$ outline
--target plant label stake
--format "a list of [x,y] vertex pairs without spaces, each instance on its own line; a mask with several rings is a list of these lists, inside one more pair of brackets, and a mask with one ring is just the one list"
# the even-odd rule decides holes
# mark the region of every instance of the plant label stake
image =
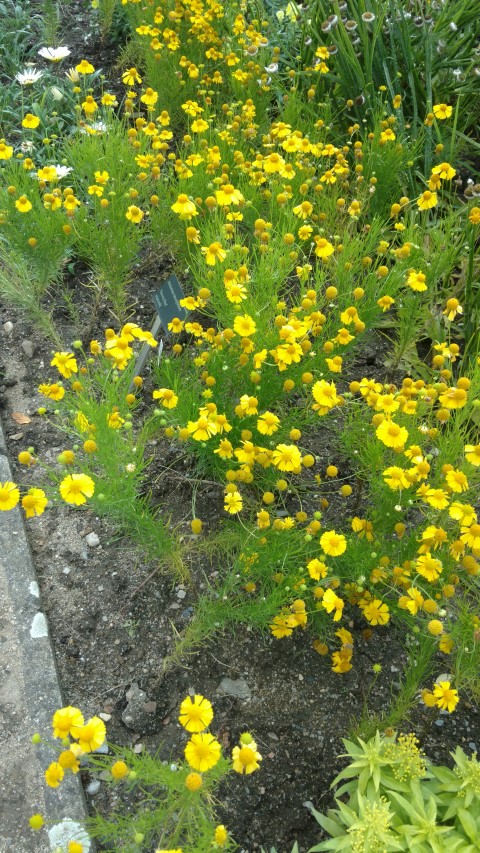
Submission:
[[[152,298],[157,312],[151,331],[152,336],[156,338],[161,328],[163,328],[165,337],[169,335],[168,329],[168,325],[173,319],[177,318],[184,321],[188,315],[187,310],[180,305],[180,300],[184,298],[184,294],[181,286],[175,274],[171,274],[167,279],[154,293]],[[140,375],[151,352],[151,348],[149,344],[145,342],[140,352],[135,365],[135,375]],[[159,363],[163,350],[163,340],[160,339],[158,352],[157,363]],[[133,388],[133,380],[129,389]]]

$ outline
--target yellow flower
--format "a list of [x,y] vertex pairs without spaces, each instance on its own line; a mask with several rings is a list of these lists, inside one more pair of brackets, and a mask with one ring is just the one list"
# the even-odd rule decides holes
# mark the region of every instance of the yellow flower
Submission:
[[29,129],[34,129],[38,127],[40,123],[40,118],[37,116],[30,113],[27,113],[24,117],[22,121],[22,126]]
[[71,731],[72,736],[77,739],[79,747],[85,752],[92,752],[98,749],[104,743],[106,735],[106,730],[104,722],[98,717],[94,716],[83,725],[73,725]]
[[393,421],[385,418],[376,430],[376,435],[379,440],[388,447],[395,449],[399,448],[403,448],[408,438],[408,431]]
[[188,774],[185,780],[185,785],[189,791],[193,792],[198,790],[202,787],[203,783],[202,776],[197,772],[193,772]]
[[21,195],[15,202],[15,206],[17,210],[21,213],[25,213],[29,212],[32,208],[32,204],[26,195]]
[[390,618],[389,607],[378,599],[370,600],[367,605],[363,607],[363,613],[368,622],[374,626],[387,624]]
[[140,99],[142,103],[146,104],[148,108],[149,107],[153,107],[156,103],[158,99],[158,93],[149,86],[142,95]]
[[332,589],[327,589],[321,600],[322,605],[329,614],[335,611],[334,617],[334,621],[339,621],[342,616],[344,604],[344,601],[336,595]]
[[53,359],[51,360],[50,365],[56,367],[60,374],[67,379],[71,377],[73,373],[77,373],[78,369],[76,360],[73,354],[69,352],[56,352]]
[[[472,224],[476,224],[476,225],[480,224],[480,207],[472,207],[469,214],[469,220]],[[0,147],[1,149],[1,144]]]
[[49,766],[45,772],[45,780],[48,786],[54,788],[58,787],[64,776],[64,770],[58,762],[52,762]]
[[294,445],[288,445],[281,443],[274,449],[272,456],[272,462],[279,470],[296,472],[301,469],[301,451]]
[[195,694],[193,699],[189,696],[183,700],[180,707],[179,722],[188,732],[201,732],[209,726],[213,718],[213,710],[210,701],[202,696]]
[[259,763],[262,759],[255,742],[251,741],[249,745],[235,746],[232,751],[233,769],[238,773],[247,775],[250,774],[259,768]]
[[436,192],[429,190],[425,190],[422,194],[417,200],[417,204],[420,210],[427,210],[436,206],[438,202],[438,197]]
[[214,841],[217,846],[221,847],[225,845],[228,840],[228,831],[224,825],[218,825],[215,829],[214,837]]
[[257,421],[257,429],[261,434],[266,435],[271,435],[278,430],[280,424],[280,420],[277,415],[271,412],[267,411],[261,415]]
[[447,162],[442,162],[442,163],[432,168],[432,174],[439,176],[441,180],[449,180],[453,178],[456,174],[456,170]]
[[129,769],[127,765],[124,761],[119,760],[114,763],[111,768],[111,773],[114,779],[121,779],[128,775]]
[[52,719],[53,735],[56,738],[64,739],[70,735],[73,727],[83,726],[84,720],[82,713],[78,708],[71,706],[67,706],[58,710],[54,714]]
[[215,193],[218,206],[223,206],[238,205],[244,202],[244,197],[242,193],[231,184],[227,183],[222,185]]
[[126,70],[122,75],[122,80],[125,85],[130,87],[136,84],[140,84],[142,82],[142,78],[140,77],[136,68],[132,67]]
[[144,217],[144,213],[138,206],[134,205],[130,205],[127,210],[125,215],[128,220],[136,224],[140,223]]
[[255,334],[257,329],[255,321],[247,314],[243,315],[236,315],[233,326],[235,332],[242,338],[246,337],[250,337]]
[[413,290],[419,292],[427,290],[426,277],[424,273],[415,271],[416,270],[410,270],[407,279],[407,285]]
[[26,519],[36,516],[40,516],[44,511],[48,503],[48,499],[42,489],[31,487],[22,499],[22,506],[25,511]]
[[193,734],[190,740],[185,747],[185,757],[189,765],[195,770],[202,772],[206,772],[217,764],[221,756],[221,747],[219,742],[209,733]]
[[463,308],[459,302],[456,298],[453,297],[448,299],[446,303],[445,308],[442,313],[446,316],[449,321],[453,321],[457,315],[461,315],[463,312]]
[[243,505],[243,501],[240,493],[236,490],[231,492],[227,492],[224,498],[224,509],[230,514],[235,514],[242,510]]
[[444,120],[448,118],[452,115],[452,106],[442,103],[441,104],[437,104],[433,106],[433,112],[435,117],[439,120]]
[[94,491],[94,482],[89,476],[81,473],[82,474],[71,474],[64,478],[60,484],[60,493],[65,502],[76,505],[80,505],[86,502],[87,498],[93,497]]
[[5,139],[0,139],[0,160],[7,160],[11,158],[13,154],[13,147],[6,144]]
[[464,449],[465,453],[465,457],[468,462],[472,465],[477,467],[480,466],[480,444],[474,445],[466,445]]
[[322,259],[326,259],[334,253],[334,246],[325,238],[316,236],[315,241],[316,246],[315,250],[315,254]]
[[88,60],[82,59],[80,63],[76,65],[75,70],[80,74],[84,74],[84,75],[93,73],[95,71],[94,67]]
[[325,554],[335,557],[339,556],[345,552],[347,547],[346,537],[341,534],[337,534],[335,530],[327,531],[320,537],[320,545]]
[[84,102],[82,103],[82,107],[86,115],[89,116],[93,115],[97,111],[98,107],[97,103],[94,99],[92,95],[87,95]]
[[162,405],[166,408],[172,409],[176,407],[178,402],[178,397],[172,389],[163,388],[153,391],[153,399],[159,399],[162,401]]
[[196,422],[189,421],[187,425],[187,429],[194,439],[198,441],[206,441],[218,432],[218,426],[213,420],[209,420],[206,416],[201,415]]
[[198,214],[195,203],[189,199],[188,195],[184,193],[178,194],[177,200],[171,207],[172,211],[178,214],[181,220],[190,220],[193,216],[197,216]]
[[438,578],[443,570],[443,566],[440,560],[432,557],[429,553],[419,556],[415,564],[415,568],[419,574],[431,583],[434,583]]
[[17,505],[20,498],[20,493],[16,484],[10,481],[7,481],[2,484],[0,481],[0,511],[8,511],[12,509]]
[[449,681],[440,681],[433,686],[433,693],[438,708],[442,710],[447,710],[450,714],[454,711],[459,701],[459,696],[457,690],[451,688]]
[[39,386],[38,391],[43,395],[50,399],[55,401],[59,401],[63,398],[65,394],[65,390],[63,386],[58,383],[53,383],[51,384],[43,384]]

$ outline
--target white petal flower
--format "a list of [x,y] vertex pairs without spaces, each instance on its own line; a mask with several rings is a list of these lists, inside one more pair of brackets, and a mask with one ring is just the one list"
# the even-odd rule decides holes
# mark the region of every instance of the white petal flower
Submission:
[[70,55],[71,52],[69,48],[65,46],[61,46],[57,48],[49,47],[41,48],[38,52],[40,56],[53,62],[58,62]]
[[33,67],[27,67],[24,71],[17,74],[15,80],[21,85],[32,85],[36,82],[43,76],[43,72],[39,70],[32,66]]

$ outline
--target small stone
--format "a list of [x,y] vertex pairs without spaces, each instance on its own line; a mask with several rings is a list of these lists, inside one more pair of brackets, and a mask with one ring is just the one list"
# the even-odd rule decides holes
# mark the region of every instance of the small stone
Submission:
[[3,329],[6,334],[10,334],[13,330],[13,323],[10,321],[6,321],[3,325]]
[[175,610],[179,609],[181,605],[177,602],[173,602],[169,607],[169,609],[171,609]]
[[444,724],[444,720],[439,718],[440,719],[435,720],[435,725],[439,727],[442,727]]
[[279,741],[279,737],[273,732],[269,732],[268,735],[269,739],[273,740],[274,741]]
[[473,752],[477,752],[477,747],[475,742],[470,742],[469,741],[468,746]]
[[109,752],[109,748],[107,742],[105,742],[93,752],[101,754],[108,754]]
[[21,347],[23,351],[28,358],[32,358],[34,354],[35,350],[34,344],[29,340],[25,340],[21,342]]
[[11,435],[9,437],[11,441],[18,441],[22,439],[24,435],[23,432],[19,432]]
[[134,746],[133,750],[135,754],[140,754],[144,751],[145,747],[144,744],[140,743],[136,743]]
[[112,715],[108,713],[101,712],[100,714],[99,712],[99,718],[101,719],[105,722],[107,722],[111,720]]
[[158,727],[155,715],[157,703],[149,700],[145,691],[141,690],[137,682],[132,682],[131,686],[126,693],[127,705],[121,716],[122,721],[128,728],[140,733],[145,734],[153,733]]
[[70,574],[71,570],[71,568],[67,566],[65,566],[62,571],[63,574],[68,575]]
[[87,545],[91,548],[97,547],[100,543],[100,541],[99,536],[94,532],[90,532],[85,538]]
[[177,592],[177,598],[182,599],[184,599],[185,598],[187,594],[185,590],[183,589],[179,589]]
[[95,796],[98,792],[100,788],[101,784],[99,780],[92,780],[94,781],[90,782],[86,789],[86,793],[91,796]]
[[235,679],[231,679],[228,677],[223,677],[217,689],[217,694],[225,696],[232,696],[232,697],[245,700],[251,698],[251,691],[244,678]]

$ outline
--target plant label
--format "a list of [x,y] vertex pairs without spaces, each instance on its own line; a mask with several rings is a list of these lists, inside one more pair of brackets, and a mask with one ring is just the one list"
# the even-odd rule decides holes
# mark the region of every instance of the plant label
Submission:
[[188,314],[187,310],[180,305],[180,300],[185,297],[180,284],[176,276],[172,273],[168,278],[153,295],[153,301],[164,330],[168,335],[168,325],[175,317],[184,321]]

